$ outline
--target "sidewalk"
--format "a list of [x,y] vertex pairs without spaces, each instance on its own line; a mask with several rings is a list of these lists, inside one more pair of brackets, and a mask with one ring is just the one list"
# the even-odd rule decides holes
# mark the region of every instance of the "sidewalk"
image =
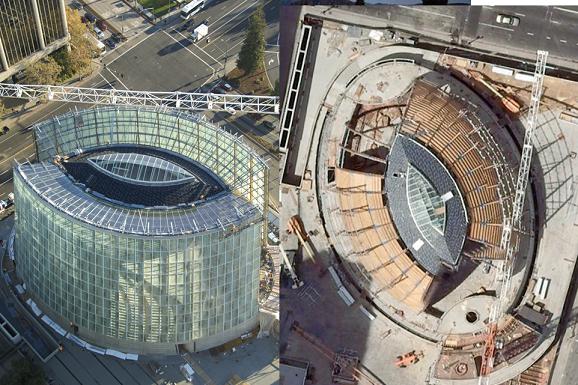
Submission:
[[95,14],[98,18],[103,20],[109,25],[111,29],[130,39],[136,36],[150,27],[151,23],[138,13],[123,0],[81,0],[84,4],[86,9]]

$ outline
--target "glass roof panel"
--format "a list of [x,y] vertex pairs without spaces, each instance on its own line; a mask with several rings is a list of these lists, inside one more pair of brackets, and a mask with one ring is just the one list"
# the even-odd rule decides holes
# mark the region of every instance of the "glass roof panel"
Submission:
[[195,176],[178,165],[161,158],[143,154],[133,153],[108,153],[94,156],[87,159],[96,167],[107,174],[121,179],[135,183],[158,184],[172,184],[176,182],[183,182],[196,180]]
[[417,169],[410,164],[408,167],[407,190],[408,201],[411,214],[419,230],[426,239],[430,239],[431,230],[443,234],[445,229],[446,213],[445,204],[439,194],[434,188],[427,178]]

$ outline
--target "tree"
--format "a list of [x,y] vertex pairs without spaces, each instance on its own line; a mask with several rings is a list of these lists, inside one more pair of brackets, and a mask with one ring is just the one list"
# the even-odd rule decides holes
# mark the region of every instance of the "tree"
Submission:
[[24,358],[16,360],[12,361],[12,365],[11,370],[0,379],[0,383],[4,385],[42,385],[45,383],[43,369]]
[[265,46],[265,39],[264,32],[266,25],[265,16],[262,4],[259,4],[255,12],[251,16],[249,20],[249,24],[245,38],[237,62],[237,67],[245,72],[246,74],[253,73],[263,65]]
[[62,49],[60,55],[59,61],[64,65],[63,78],[72,76],[75,74],[84,74],[90,71],[91,62],[94,52],[98,49],[89,36],[90,33],[86,25],[82,22],[78,11],[67,7],[67,18],[68,28],[70,35],[70,40],[71,50]]
[[56,61],[53,57],[47,56],[39,61],[28,66],[25,70],[25,79],[27,84],[41,84],[54,85],[57,81],[62,70],[62,68]]

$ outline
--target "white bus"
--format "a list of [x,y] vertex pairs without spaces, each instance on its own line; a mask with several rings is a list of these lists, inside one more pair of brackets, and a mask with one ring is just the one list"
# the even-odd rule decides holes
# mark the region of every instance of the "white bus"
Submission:
[[191,17],[190,16],[194,15],[200,11],[204,6],[205,1],[203,0],[192,0],[191,2],[184,6],[184,8],[182,9],[180,14],[182,19],[187,20]]

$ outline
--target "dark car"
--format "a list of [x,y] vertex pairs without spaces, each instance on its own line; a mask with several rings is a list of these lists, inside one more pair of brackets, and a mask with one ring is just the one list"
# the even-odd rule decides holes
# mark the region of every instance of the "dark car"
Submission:
[[118,44],[126,40],[126,39],[122,34],[118,33],[113,33],[111,36],[112,39]]
[[96,23],[96,25],[100,30],[105,31],[109,28],[108,27],[106,23],[102,20],[97,20]]
[[104,44],[111,49],[112,49],[116,48],[117,42],[111,37],[104,41]]
[[97,17],[92,14],[88,12],[86,12],[86,14],[84,16],[87,21],[91,23],[95,23],[97,21]]
[[180,26],[179,31],[186,31],[190,26],[194,24],[194,21],[195,20],[191,19],[187,21]]
[[72,1],[69,6],[72,9],[80,10],[84,7],[80,3],[76,1]]
[[8,126],[4,126],[2,129],[1,133],[4,134],[8,133],[10,129],[9,128]]
[[223,88],[213,88],[211,91],[211,93],[218,94],[225,94],[225,90],[221,89]]

